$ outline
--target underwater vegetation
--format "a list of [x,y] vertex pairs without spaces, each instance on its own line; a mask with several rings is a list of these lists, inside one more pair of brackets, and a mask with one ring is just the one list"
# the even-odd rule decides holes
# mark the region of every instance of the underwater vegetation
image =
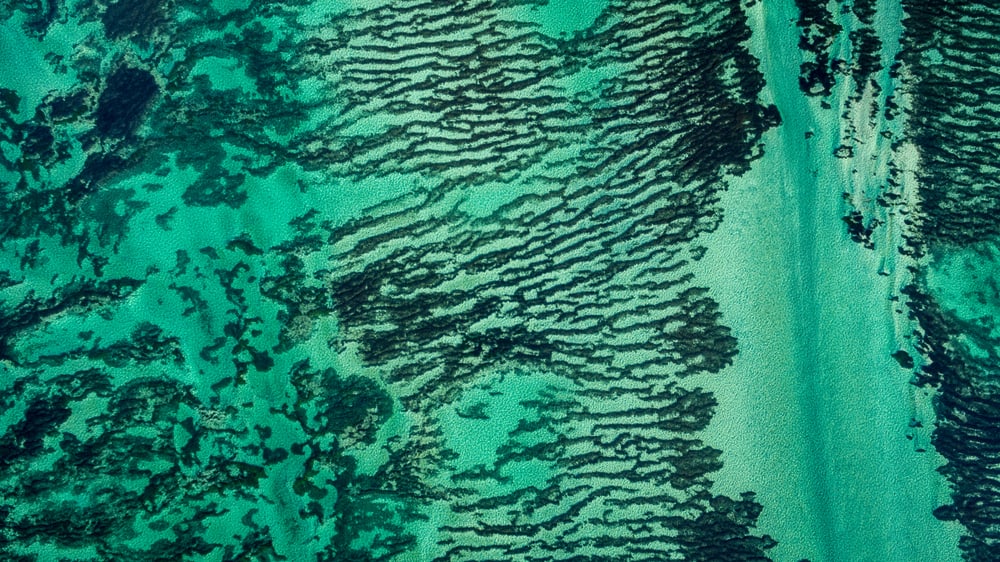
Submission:
[[659,0],[399,0],[213,0],[13,0],[0,4],[0,554],[2,560],[574,561],[999,560],[996,463],[998,333],[995,109],[998,9],[987,2]]

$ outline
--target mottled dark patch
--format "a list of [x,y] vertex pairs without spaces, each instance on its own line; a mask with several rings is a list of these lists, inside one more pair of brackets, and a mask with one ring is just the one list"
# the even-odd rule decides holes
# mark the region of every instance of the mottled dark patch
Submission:
[[153,76],[145,70],[126,66],[122,66],[110,75],[99,98],[95,122],[97,132],[105,137],[123,137],[133,133],[142,120],[143,115],[153,98],[157,95],[159,88]]
[[159,29],[168,19],[173,0],[116,0],[108,4],[101,18],[107,36],[114,39],[129,36],[135,34],[147,39]]
[[911,369],[916,365],[911,355],[907,352],[903,350],[898,350],[892,354],[893,359],[897,361],[902,368],[907,369]]

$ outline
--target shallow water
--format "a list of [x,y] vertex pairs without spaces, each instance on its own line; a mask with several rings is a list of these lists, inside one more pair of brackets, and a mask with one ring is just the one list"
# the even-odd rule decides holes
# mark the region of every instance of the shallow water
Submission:
[[741,2],[637,1],[183,2],[61,0],[0,4],[0,447],[0,553],[9,560],[676,560],[941,561],[992,557],[993,493],[996,342],[995,244],[991,54],[970,67],[968,52],[987,52],[992,7],[954,3],[939,13],[896,0]]

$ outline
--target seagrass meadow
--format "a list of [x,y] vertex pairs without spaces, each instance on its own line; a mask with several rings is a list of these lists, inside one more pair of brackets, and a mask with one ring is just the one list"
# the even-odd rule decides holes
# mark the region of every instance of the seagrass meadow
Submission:
[[631,562],[688,561],[931,562],[1000,561],[1000,4],[982,0],[0,0],[0,561]]

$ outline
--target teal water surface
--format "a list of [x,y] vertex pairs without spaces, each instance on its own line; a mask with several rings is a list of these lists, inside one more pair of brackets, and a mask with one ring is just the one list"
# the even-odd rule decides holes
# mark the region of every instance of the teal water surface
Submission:
[[[931,65],[959,76],[993,8],[949,6],[973,32],[954,28],[910,1],[474,0],[435,2],[59,0],[0,4],[0,557],[5,560],[782,561],[989,560],[994,548],[990,505],[993,441],[982,420],[994,419],[996,256],[988,190],[992,154],[961,104],[940,107]],[[944,169],[961,169],[956,182],[988,217],[954,206]],[[969,90],[990,97],[990,54]]]

